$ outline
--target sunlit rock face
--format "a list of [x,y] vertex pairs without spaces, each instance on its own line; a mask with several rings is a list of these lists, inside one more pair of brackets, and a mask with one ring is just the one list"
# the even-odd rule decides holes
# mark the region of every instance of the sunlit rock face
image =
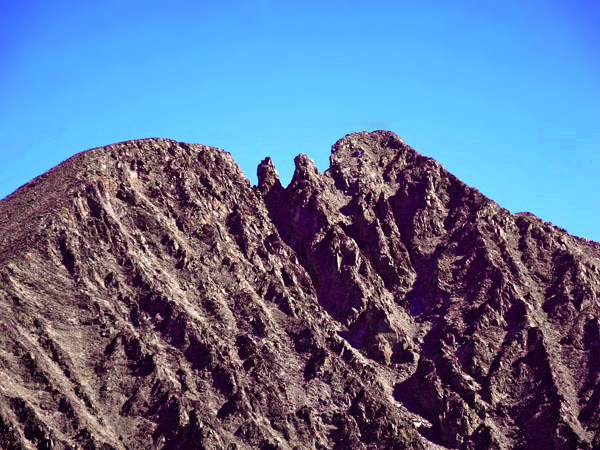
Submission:
[[158,139],[123,142],[76,155],[0,202],[0,448],[12,449],[373,448],[593,448],[600,445],[600,307],[600,245],[571,236],[529,214],[513,215],[460,181],[433,160],[417,153],[392,132],[351,133],[333,145],[329,169],[321,174],[306,155],[296,157],[296,171],[290,185],[284,188],[269,157],[258,166],[258,186],[252,187],[228,153],[215,148]]

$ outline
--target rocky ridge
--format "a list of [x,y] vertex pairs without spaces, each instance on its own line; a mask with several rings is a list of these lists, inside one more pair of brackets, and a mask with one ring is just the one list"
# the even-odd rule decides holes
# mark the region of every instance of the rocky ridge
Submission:
[[416,152],[391,132],[351,133],[333,145],[329,169],[321,174],[306,155],[297,156],[293,181],[284,189],[269,157],[258,166],[258,186],[252,187],[228,153],[215,148],[156,138],[125,142],[80,153],[0,201],[0,447],[8,449],[259,448],[591,448],[600,446],[599,323],[600,244],[579,239],[528,214],[511,214],[450,174],[435,161]]

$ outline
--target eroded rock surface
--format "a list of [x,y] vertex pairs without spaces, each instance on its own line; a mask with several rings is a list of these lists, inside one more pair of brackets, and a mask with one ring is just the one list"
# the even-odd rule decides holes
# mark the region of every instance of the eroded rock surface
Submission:
[[297,156],[293,181],[284,189],[269,157],[258,168],[259,185],[252,188],[229,154],[215,148],[157,139],[124,142],[78,154],[0,202],[0,447],[8,449],[263,448],[592,448],[600,445],[600,331],[598,295],[600,288],[600,244],[573,237],[529,214],[512,214],[458,180],[433,160],[420,155],[391,132],[350,134],[333,145],[330,170],[320,174],[306,155]]

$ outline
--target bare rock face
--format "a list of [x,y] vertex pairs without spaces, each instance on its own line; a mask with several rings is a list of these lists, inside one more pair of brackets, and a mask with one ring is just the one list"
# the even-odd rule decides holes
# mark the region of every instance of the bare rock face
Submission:
[[269,157],[258,168],[259,185],[252,188],[229,154],[215,148],[158,139],[125,142],[79,154],[0,201],[0,449],[374,448],[565,449],[600,447],[600,244],[573,237],[529,214],[512,214],[455,178],[434,161],[419,154],[392,133],[383,131],[348,135],[333,146],[330,169],[320,174],[306,155],[297,156],[293,181],[284,189]]

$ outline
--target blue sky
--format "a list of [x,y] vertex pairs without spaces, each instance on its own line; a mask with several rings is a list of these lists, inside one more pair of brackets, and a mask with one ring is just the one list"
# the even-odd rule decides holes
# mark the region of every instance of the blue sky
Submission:
[[78,151],[123,140],[147,137],[164,137],[221,147],[231,152],[249,178],[254,182],[256,166],[265,155],[271,155],[285,183],[292,177],[294,155],[305,152],[325,171],[332,143],[352,131],[390,129],[422,153],[435,158],[456,175],[513,212],[529,211],[574,233],[600,242],[600,82],[600,6],[591,0],[469,1],[253,1],[72,1],[0,0],[0,198]]

